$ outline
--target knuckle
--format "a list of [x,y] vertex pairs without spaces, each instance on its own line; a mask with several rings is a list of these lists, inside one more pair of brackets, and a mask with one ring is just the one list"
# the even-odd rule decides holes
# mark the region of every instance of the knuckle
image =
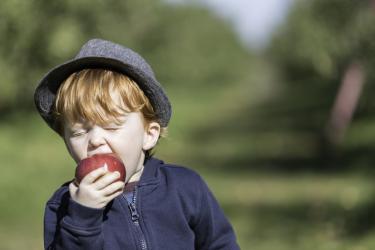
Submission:
[[99,200],[101,197],[100,193],[98,192],[91,192],[90,197],[91,195],[91,198],[95,200]]

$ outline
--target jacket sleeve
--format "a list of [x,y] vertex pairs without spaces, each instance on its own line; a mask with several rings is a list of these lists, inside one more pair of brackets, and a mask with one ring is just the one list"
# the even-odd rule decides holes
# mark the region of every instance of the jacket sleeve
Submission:
[[44,248],[50,250],[73,250],[78,249],[99,250],[103,250],[103,240],[101,227],[103,216],[103,209],[96,209],[85,207],[73,201],[69,196],[69,192],[65,192],[60,199],[51,199],[46,205],[44,217]]
[[204,181],[201,178],[200,185],[200,192],[201,196],[198,208],[198,219],[194,229],[196,236],[196,241],[197,249],[212,250],[238,250],[240,249],[237,243],[235,234],[233,229],[231,225],[227,219],[214,196]]

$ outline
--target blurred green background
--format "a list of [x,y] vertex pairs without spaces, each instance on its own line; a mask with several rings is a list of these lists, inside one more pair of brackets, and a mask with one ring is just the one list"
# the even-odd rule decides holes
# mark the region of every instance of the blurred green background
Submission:
[[190,166],[204,176],[233,225],[242,249],[264,250],[269,249],[347,249],[356,250],[375,249],[375,186],[374,182],[375,144],[374,90],[375,42],[375,2],[370,0],[295,0],[285,21],[279,25],[270,42],[261,50],[251,50],[241,42],[230,24],[198,4],[171,4],[164,1],[138,0],[117,1],[111,0],[29,0],[5,0],[0,2],[0,155],[1,159],[0,190],[0,249],[42,249],[42,225],[44,204],[57,187],[73,176],[75,164],[70,158],[61,139],[43,123],[33,105],[33,92],[38,82],[50,68],[72,57],[86,40],[93,37],[105,38],[128,46],[143,55],[153,67],[159,80],[167,91],[173,106],[173,115],[169,130],[169,137],[161,141],[155,155],[167,161]]

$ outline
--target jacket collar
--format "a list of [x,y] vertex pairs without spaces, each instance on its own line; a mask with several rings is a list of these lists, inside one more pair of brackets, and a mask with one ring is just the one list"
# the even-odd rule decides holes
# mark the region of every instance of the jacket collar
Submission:
[[143,172],[138,186],[156,185],[159,181],[159,169],[162,164],[164,164],[164,162],[156,158],[152,157],[150,157],[150,158],[146,160],[144,166],[144,170]]

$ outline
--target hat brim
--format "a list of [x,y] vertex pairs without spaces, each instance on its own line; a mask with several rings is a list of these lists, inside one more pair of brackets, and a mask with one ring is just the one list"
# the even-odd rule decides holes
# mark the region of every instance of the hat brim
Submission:
[[56,130],[54,125],[55,121],[51,111],[55,100],[56,94],[62,82],[73,73],[84,69],[97,68],[108,69],[122,73],[133,79],[139,86],[148,98],[150,101],[159,119],[159,123],[163,127],[167,126],[171,116],[171,105],[159,82],[158,82],[153,78],[143,73],[142,69],[139,69],[133,66],[112,58],[102,57],[84,57],[71,60],[54,68],[45,75],[41,81],[35,93],[35,102],[38,109],[43,118],[52,129]]

